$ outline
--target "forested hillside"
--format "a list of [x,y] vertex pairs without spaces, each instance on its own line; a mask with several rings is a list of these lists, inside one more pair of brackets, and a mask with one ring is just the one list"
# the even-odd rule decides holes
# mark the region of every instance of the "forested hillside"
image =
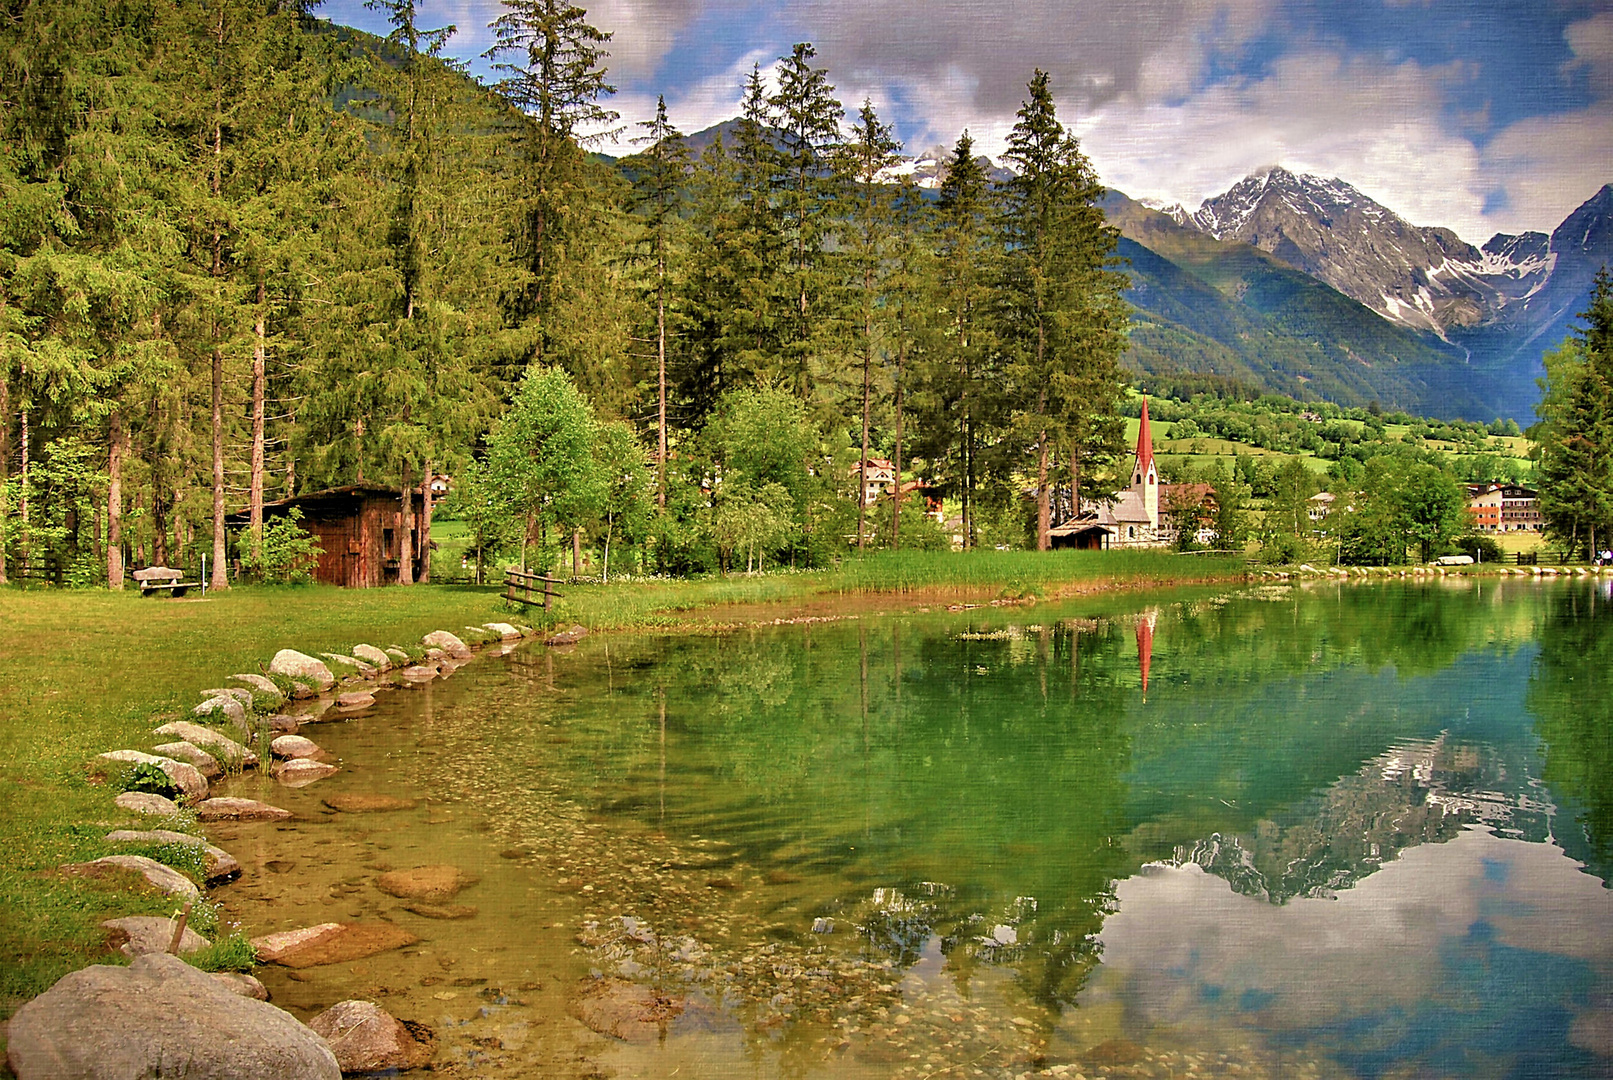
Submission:
[[643,153],[618,163],[591,155],[584,133],[611,126],[607,30],[555,0],[508,0],[494,24],[496,85],[483,86],[438,58],[449,31],[420,26],[409,0],[383,2],[394,32],[383,40],[318,21],[305,3],[253,0],[92,5],[45,0],[6,7],[0,42],[0,557],[77,583],[122,582],[128,564],[210,564],[270,575],[282,537],[262,538],[264,502],[359,481],[407,491],[449,474],[454,504],[483,548],[555,553],[569,542],[625,545],[637,567],[678,572],[767,559],[807,566],[872,543],[939,543],[913,494],[863,507],[860,460],[885,455],[961,507],[964,541],[1044,542],[1061,487],[1103,484],[1120,447],[1126,314],[1097,176],[1056,116],[1047,76],[1033,72],[1007,155],[1014,177],[993,183],[962,136],[937,200],[885,180],[900,148],[871,105],[847,111],[809,44],[782,58],[774,84],[752,71],[739,120],[695,158],[666,113],[641,127]]

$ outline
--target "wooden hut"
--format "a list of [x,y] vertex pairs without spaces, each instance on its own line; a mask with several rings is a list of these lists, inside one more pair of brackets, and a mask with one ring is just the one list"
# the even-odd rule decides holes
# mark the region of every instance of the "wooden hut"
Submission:
[[[400,559],[405,543],[413,554],[414,580],[419,580],[428,563],[430,547],[429,526],[425,527],[423,494],[417,489],[411,493],[414,529],[405,537],[402,525],[402,497],[397,489],[369,483],[360,483],[304,494],[263,505],[266,522],[297,508],[301,513],[300,527],[317,539],[323,550],[314,571],[315,581],[350,587],[371,587],[398,583]],[[240,513],[230,516],[231,525],[245,526],[246,514]]]

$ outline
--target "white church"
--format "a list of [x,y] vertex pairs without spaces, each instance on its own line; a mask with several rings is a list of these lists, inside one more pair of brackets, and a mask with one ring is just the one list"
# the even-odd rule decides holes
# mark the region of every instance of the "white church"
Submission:
[[1081,512],[1073,519],[1051,530],[1052,546],[1058,548],[1101,549],[1128,547],[1157,547],[1170,543],[1171,535],[1160,514],[1160,483],[1154,455],[1147,401],[1142,402],[1141,420],[1130,485],[1110,499],[1082,501]]

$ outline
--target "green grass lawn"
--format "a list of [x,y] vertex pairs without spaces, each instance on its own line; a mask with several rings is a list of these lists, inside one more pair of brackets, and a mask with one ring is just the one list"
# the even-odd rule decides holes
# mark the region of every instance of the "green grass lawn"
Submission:
[[[115,852],[103,837],[110,823],[126,817],[111,804],[116,791],[87,782],[84,765],[97,754],[111,749],[151,749],[151,727],[190,709],[203,689],[223,685],[232,673],[261,671],[279,648],[346,653],[355,643],[414,645],[426,632],[504,619],[542,623],[542,609],[518,616],[508,611],[497,587],[434,586],[361,590],[326,587],[241,587],[199,599],[149,599],[127,592],[0,589],[0,771],[0,1018],[77,966],[122,959],[106,954],[99,920],[122,914],[167,913],[172,903],[56,875],[58,865]],[[685,581],[638,581],[569,585],[549,620],[605,629],[721,624],[744,619],[744,607],[857,608],[864,597],[920,602],[1057,596],[1078,591],[1241,578],[1242,560],[1180,557],[1167,552],[986,552],[883,553],[830,570]]]

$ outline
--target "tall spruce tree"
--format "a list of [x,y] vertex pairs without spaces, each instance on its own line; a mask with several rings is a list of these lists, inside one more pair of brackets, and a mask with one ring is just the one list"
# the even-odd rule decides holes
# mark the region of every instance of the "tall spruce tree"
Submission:
[[856,125],[841,155],[842,167],[854,183],[845,243],[848,291],[856,298],[849,308],[853,323],[851,334],[861,370],[861,433],[857,501],[857,547],[860,554],[865,548],[866,499],[875,367],[889,352],[888,314],[892,311],[886,300],[886,285],[893,268],[894,198],[890,186],[884,182],[884,172],[899,160],[900,144],[889,126],[881,122],[871,101],[864,100]]
[[978,538],[977,497],[986,467],[983,438],[995,428],[1002,394],[989,366],[995,352],[990,314],[997,250],[991,224],[988,178],[974,152],[972,139],[966,130],[957,141],[940,186],[935,215],[936,306],[944,315],[934,345],[923,365],[922,389],[915,403],[925,423],[919,450],[937,472],[941,487],[959,499],[964,549],[974,548]]
[[999,339],[1013,387],[1014,429],[1032,449],[1037,490],[1036,544],[1039,551],[1050,548],[1052,459],[1055,446],[1091,429],[1093,417],[1118,416],[1122,381],[1117,360],[1125,347],[1126,308],[1120,296],[1130,282],[1114,268],[1119,231],[1107,224],[1099,204],[1104,189],[1078,144],[1058,120],[1047,73],[1036,70],[1004,155],[1016,172],[1000,189],[1000,225],[1004,255],[998,307]]
[[586,10],[565,0],[502,0],[504,12],[490,24],[496,42],[485,54],[501,77],[496,89],[528,119],[518,139],[525,170],[519,204],[518,248],[527,278],[510,298],[514,316],[531,326],[531,360],[542,364],[552,330],[546,323],[568,239],[567,215],[581,193],[584,159],[580,144],[602,137],[619,115],[600,103],[615,92],[603,66],[611,34],[588,23]]
[[638,140],[647,147],[638,157],[635,182],[635,204],[644,221],[644,251],[650,266],[649,291],[654,309],[654,342],[656,361],[656,501],[659,509],[666,509],[666,463],[668,448],[668,312],[672,282],[672,252],[680,233],[680,211],[689,170],[689,152],[681,132],[669,121],[664,96],[659,97],[654,119],[640,123],[645,134]]
[[1546,358],[1546,378],[1542,380],[1543,398],[1536,410],[1542,420],[1531,433],[1542,452],[1538,477],[1540,509],[1546,534],[1572,548],[1594,553],[1613,536],[1613,279],[1604,266],[1595,277],[1590,305],[1580,316],[1585,325]]
[[826,69],[812,66],[816,51],[810,43],[797,43],[789,56],[780,58],[776,92],[767,99],[777,142],[778,187],[777,208],[780,238],[788,251],[782,277],[786,315],[779,356],[779,373],[805,402],[812,403],[827,326],[836,308],[830,239],[836,228],[836,214],[843,195],[843,172],[835,167],[841,146],[843,106],[835,97]]

